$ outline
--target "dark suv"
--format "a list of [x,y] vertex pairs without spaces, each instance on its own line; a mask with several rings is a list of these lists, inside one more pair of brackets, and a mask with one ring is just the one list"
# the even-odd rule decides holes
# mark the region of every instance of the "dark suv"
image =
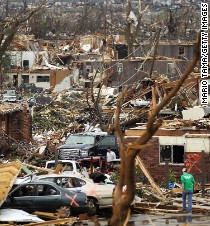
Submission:
[[35,87],[37,86],[33,83],[23,83],[19,86],[19,90],[22,92],[28,92],[35,93],[39,93],[43,91],[43,88],[41,87]]
[[117,137],[114,135],[109,135],[105,132],[88,132],[84,133],[72,134],[67,137],[65,144],[59,147],[58,148],[58,158],[61,159],[76,159],[83,158],[91,156],[106,156],[107,150],[108,146],[109,147],[115,152],[117,157],[119,157],[119,153],[118,146]]

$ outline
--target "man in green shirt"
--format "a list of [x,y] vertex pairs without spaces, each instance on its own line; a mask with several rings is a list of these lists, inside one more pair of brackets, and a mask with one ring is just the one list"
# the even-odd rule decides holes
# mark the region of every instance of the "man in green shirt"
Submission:
[[[182,191],[183,189],[182,194],[183,210],[184,212],[188,212],[190,215],[192,212],[192,200],[193,192],[194,188],[195,180],[192,174],[188,173],[186,168],[183,168],[182,173],[183,171],[183,175],[181,177]],[[186,197],[188,197],[188,211],[186,211]]]

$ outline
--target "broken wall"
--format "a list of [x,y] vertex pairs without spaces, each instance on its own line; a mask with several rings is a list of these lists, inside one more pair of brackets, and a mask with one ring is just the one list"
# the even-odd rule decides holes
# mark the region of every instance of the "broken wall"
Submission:
[[26,70],[30,69],[34,65],[36,56],[35,57],[35,52],[31,51],[12,51],[8,52],[11,58],[11,69],[18,68],[23,69],[21,70]]
[[[172,43],[166,42],[159,42],[157,50],[157,54],[158,56],[162,56],[174,58],[185,58],[188,60],[192,60],[194,55],[194,43],[189,43],[184,42],[179,43],[177,42],[170,42]],[[144,54],[148,52],[151,50],[151,43],[144,43],[140,45],[143,47],[139,47],[137,44],[135,47],[135,57],[143,57],[147,56]],[[210,52],[209,55],[210,57]],[[152,55],[152,52],[151,53]]]
[[0,115],[0,123],[1,129],[3,129],[6,133],[6,134],[15,139],[21,141],[28,141],[32,139],[32,120],[31,115],[27,108],[25,107],[24,106],[21,110],[3,114]]
[[[209,148],[210,139],[210,135],[198,134],[190,134],[189,136],[186,130],[186,138],[184,136],[177,136],[179,135],[169,137],[166,132],[163,137],[153,137],[147,144],[149,146],[140,151],[139,155],[143,161],[146,167],[155,181],[159,184],[165,180],[167,170],[166,161],[170,161],[169,166],[169,170],[173,172],[177,178],[177,182],[180,183],[180,177],[182,173],[182,168],[187,166],[193,174],[197,182],[201,182],[202,170],[202,162],[201,158],[202,154],[202,150],[204,150],[204,163],[205,181],[208,182],[210,181],[210,152]],[[132,142],[136,140],[136,137],[126,137],[126,143]],[[167,151],[169,152],[169,147],[173,147],[175,149],[168,156]],[[161,147],[165,148],[165,157],[161,151]],[[182,132],[178,130],[177,133]],[[161,159],[164,157],[166,159]],[[172,158],[173,160],[169,159]]]
[[50,73],[50,86],[54,88],[55,88],[56,84],[57,84],[61,83],[64,79],[65,78],[69,76],[72,72],[72,70],[51,70]]
[[[112,61],[110,65],[111,66],[112,74],[110,78],[111,81],[113,86],[117,86],[125,82],[126,82],[126,86],[128,84],[132,84],[133,82],[137,82],[141,80],[145,77],[148,77],[152,64],[152,60],[147,60],[142,67],[143,60],[124,60],[119,62],[122,64],[122,70],[118,71],[118,61]],[[173,71],[169,71],[169,66],[175,62],[171,60],[156,60],[154,64],[153,72],[154,71],[155,71],[159,74],[163,74],[167,75],[170,81],[173,81],[180,77],[179,73],[174,67]],[[180,73],[183,74],[186,68],[191,62],[189,61],[181,60],[177,60],[175,63],[179,69]]]

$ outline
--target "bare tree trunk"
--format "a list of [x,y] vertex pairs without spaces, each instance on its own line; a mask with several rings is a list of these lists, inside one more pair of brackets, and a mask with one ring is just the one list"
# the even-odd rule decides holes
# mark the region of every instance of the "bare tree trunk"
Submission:
[[[109,226],[126,226],[129,218],[130,210],[130,205],[134,199],[135,195],[135,158],[138,154],[146,145],[146,144],[151,138],[162,124],[162,120],[160,119],[157,120],[156,118],[161,109],[169,103],[174,96],[179,90],[182,85],[192,71],[196,65],[199,59],[200,55],[200,33],[197,44],[196,42],[195,54],[194,58],[192,62],[183,75],[178,81],[177,85],[161,102],[157,107],[153,109],[152,113],[149,115],[145,132],[133,143],[128,143],[126,146],[123,138],[122,133],[120,129],[119,116],[121,110],[122,101],[127,91],[124,91],[118,100],[117,104],[115,125],[116,133],[118,137],[120,148],[120,156],[121,160],[120,173],[120,177],[118,183],[114,192],[113,205],[113,214],[109,222]],[[122,190],[125,183],[127,187],[124,195]]]
[[37,12],[38,12],[45,2],[47,0],[42,0],[40,4],[34,9],[30,11],[25,15],[20,11],[20,12],[8,21],[7,21],[6,17],[5,19],[3,18],[1,22],[0,31],[0,62],[2,65],[2,59],[5,53],[8,49],[15,35],[19,28]]
[[133,21],[130,20],[129,17],[131,10],[131,0],[127,0],[127,22],[125,34],[128,47],[128,56],[131,57],[133,56],[133,48],[134,42],[137,37],[138,33],[140,29],[140,26],[143,13],[147,10],[148,7],[146,8],[142,11],[141,4],[141,0],[139,0],[139,8],[137,18],[137,23],[135,27],[133,25]]

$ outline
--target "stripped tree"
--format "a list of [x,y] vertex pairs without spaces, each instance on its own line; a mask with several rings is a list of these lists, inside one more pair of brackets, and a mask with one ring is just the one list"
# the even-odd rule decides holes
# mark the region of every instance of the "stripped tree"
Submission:
[[[146,147],[147,143],[152,137],[158,129],[162,124],[162,119],[158,119],[157,117],[159,113],[171,100],[176,94],[179,90],[182,85],[193,70],[197,63],[200,57],[200,34],[197,42],[195,45],[195,52],[193,60],[182,76],[180,78],[177,83],[177,87],[176,85],[155,108],[153,108],[148,116],[148,118],[145,131],[135,142],[126,144],[125,143],[120,127],[119,116],[121,111],[121,107],[122,103],[127,91],[123,91],[117,102],[117,108],[115,114],[116,119],[115,122],[115,130],[118,137],[120,148],[120,156],[121,160],[120,173],[120,177],[115,189],[114,193],[113,206],[113,214],[109,222],[109,226],[126,226],[129,219],[130,213],[130,205],[133,201],[135,196],[135,159],[141,150]],[[125,183],[127,187],[124,195],[123,192],[123,187]]]
[[128,0],[127,3],[127,20],[125,32],[125,35],[128,46],[128,56],[131,57],[132,57],[133,51],[133,46],[136,39],[139,31],[140,29],[141,21],[143,14],[147,9],[149,7],[146,7],[142,12],[141,4],[141,0],[139,0],[139,8],[137,18],[135,15],[131,10],[131,0]]
[[23,3],[23,8],[16,11],[10,11],[7,0],[5,6],[6,7],[6,11],[1,12],[0,17],[0,74],[1,72],[0,81],[0,90],[2,90],[3,81],[2,74],[4,59],[5,54],[9,49],[12,42],[15,37],[15,35],[22,29],[20,28],[25,28],[25,24],[34,14],[40,10],[40,9],[44,4],[46,0],[42,0],[35,8],[31,10],[27,10],[24,4]]

